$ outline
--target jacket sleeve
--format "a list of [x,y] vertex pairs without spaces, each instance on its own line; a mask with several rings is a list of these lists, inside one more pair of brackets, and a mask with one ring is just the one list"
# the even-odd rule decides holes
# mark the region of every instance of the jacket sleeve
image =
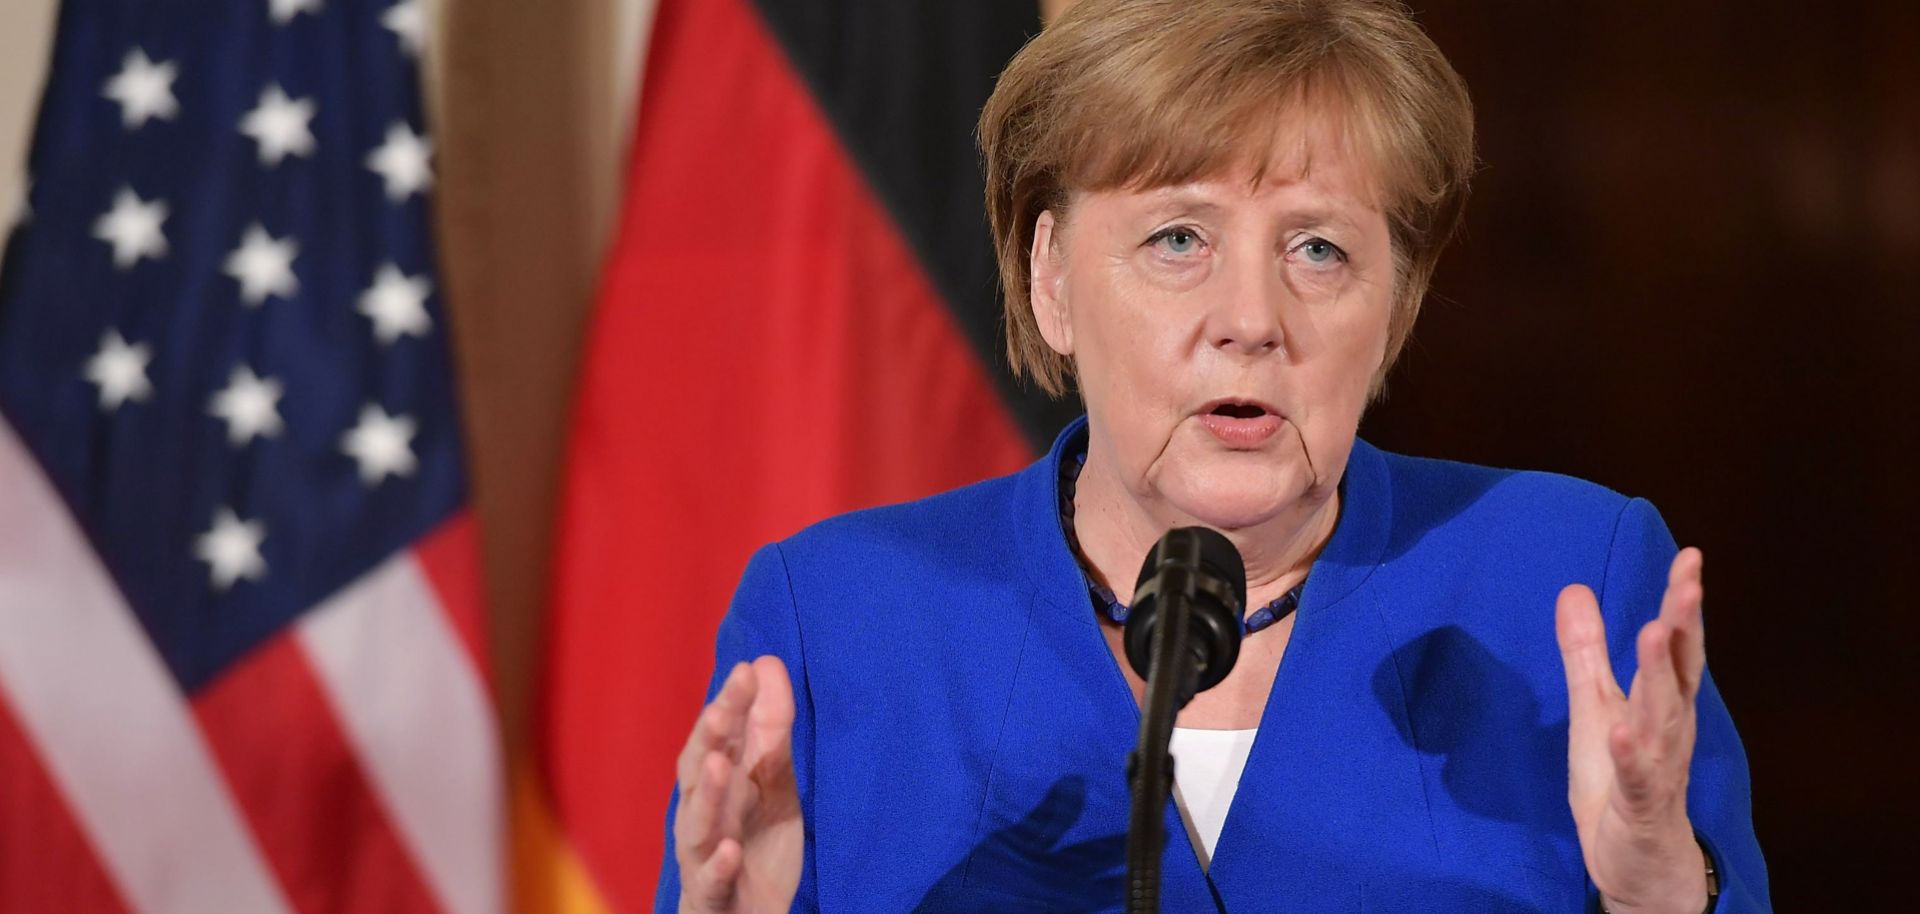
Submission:
[[[705,696],[710,703],[733,665],[765,655],[777,656],[786,666],[794,687],[795,715],[792,749],[805,835],[801,877],[792,911],[818,914],[814,863],[815,851],[812,779],[814,735],[814,716],[796,607],[783,556],[777,543],[763,547],[751,558],[717,634],[714,671]],[[676,786],[667,811],[665,849],[654,907],[657,914],[672,914],[677,911],[682,882],[673,849],[673,824],[680,796]]]
[[[1713,680],[1710,662],[1696,700],[1697,736],[1690,773],[1687,810],[1697,835],[1714,860],[1720,888],[1715,914],[1763,914],[1771,910],[1765,862],[1753,827],[1749,770],[1744,750],[1726,705]],[[1618,521],[1600,594],[1611,662],[1619,683],[1629,684],[1637,667],[1636,641],[1640,628],[1657,617],[1672,560],[1679,549],[1657,510],[1642,498],[1629,501]],[[1707,638],[1710,658],[1713,640]]]

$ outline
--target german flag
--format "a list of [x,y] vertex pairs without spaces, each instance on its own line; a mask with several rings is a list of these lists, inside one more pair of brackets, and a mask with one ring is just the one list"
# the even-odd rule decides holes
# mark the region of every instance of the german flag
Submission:
[[1001,354],[999,301],[973,126],[1000,69],[1041,24],[1034,0],[662,0],[654,24],[620,228],[594,315],[571,431],[544,675],[535,735],[541,781],[521,799],[549,828],[521,832],[520,859],[534,910],[639,912],[652,906],[675,759],[703,699],[716,627],[752,550],[834,513],[926,495],[1025,466],[1068,418],[1070,407],[1014,385]]

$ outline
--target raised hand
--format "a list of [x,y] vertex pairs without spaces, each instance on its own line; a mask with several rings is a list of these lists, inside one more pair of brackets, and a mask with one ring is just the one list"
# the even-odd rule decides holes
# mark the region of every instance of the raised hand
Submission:
[[790,911],[797,890],[802,866],[804,827],[792,762],[791,733],[796,708],[788,673],[778,658],[767,656],[734,667],[713,701],[701,713],[678,760],[680,802],[674,824],[675,851],[682,882],[679,911],[686,914],[755,914]]
[[1556,628],[1566,674],[1570,706],[1569,799],[1588,874],[1603,895],[1608,912],[1669,912],[1699,914],[1707,904],[1705,865],[1685,808],[1689,773],[1696,736],[1696,702],[1705,664],[1700,550],[1688,548],[1674,559],[1658,617],[1642,628],[1637,638],[1638,666],[1629,693],[1623,693],[1612,672],[1600,610],[1593,592],[1583,585],[1567,586],[1558,597]]

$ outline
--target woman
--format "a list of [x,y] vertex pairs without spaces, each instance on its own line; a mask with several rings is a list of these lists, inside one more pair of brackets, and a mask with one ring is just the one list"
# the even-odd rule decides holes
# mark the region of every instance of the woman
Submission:
[[1384,0],[1082,0],[1008,65],[980,125],[1013,365],[1056,395],[1076,387],[1087,411],[1031,469],[923,501],[836,518],[763,550],[751,561],[720,635],[713,695],[683,750],[660,911],[1080,911],[1118,908],[1128,797],[1123,768],[1144,687],[1123,658],[1119,628],[1142,556],[1167,528],[1198,524],[1224,531],[1246,559],[1248,635],[1231,675],[1180,713],[1162,898],[1166,911],[1571,911],[1596,901],[1612,912],[1767,911],[1766,873],[1749,817],[1746,759],[1704,663],[1699,552],[1679,552],[1654,509],[1586,482],[1388,455],[1355,438],[1360,419],[1406,339],[1441,248],[1459,221],[1472,159],[1471,107],[1459,78],[1400,5]]

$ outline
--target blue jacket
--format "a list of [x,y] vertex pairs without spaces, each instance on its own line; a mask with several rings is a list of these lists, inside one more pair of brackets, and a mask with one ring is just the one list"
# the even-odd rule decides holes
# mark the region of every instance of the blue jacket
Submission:
[[[1676,545],[1653,506],[1580,480],[1388,454],[1358,440],[1347,464],[1339,525],[1309,574],[1296,622],[1209,870],[1203,872],[1174,806],[1167,808],[1162,908],[1170,912],[1580,912],[1594,903],[1567,802],[1567,694],[1554,629],[1555,596],[1566,583],[1585,582],[1600,595],[1615,675],[1631,682],[1636,631],[1656,614]],[[1079,421],[1030,469],[928,499],[836,517],[756,553],[718,635],[716,670],[765,653],[782,657],[794,677],[797,711],[793,746],[808,835],[797,912],[1070,912],[1120,910],[1129,795],[1123,763],[1137,736],[1138,708],[1108,646],[1058,519],[1059,461],[1086,443]],[[1748,764],[1727,709],[1709,675],[1701,690],[1688,808],[1721,873],[1720,914],[1770,911],[1764,861],[1751,824]],[[656,910],[673,912],[679,889],[670,830]]]

